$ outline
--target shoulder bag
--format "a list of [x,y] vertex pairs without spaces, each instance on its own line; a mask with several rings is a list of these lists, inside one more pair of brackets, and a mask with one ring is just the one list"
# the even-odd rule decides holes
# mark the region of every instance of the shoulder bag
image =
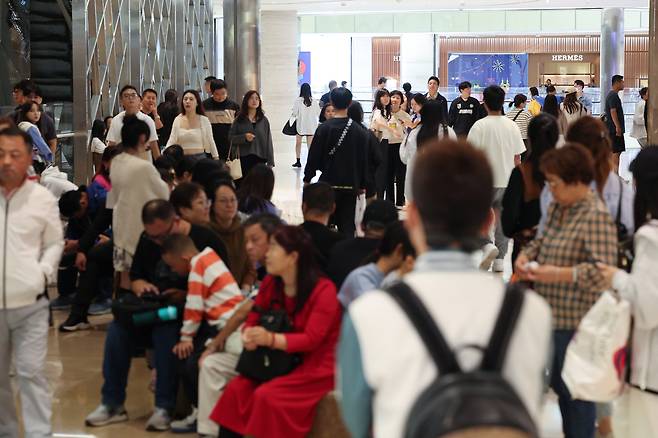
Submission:
[[243,177],[239,152],[239,146],[237,149],[236,155],[234,159],[231,159],[231,154],[233,142],[231,139],[227,158],[226,165],[228,166],[230,174],[233,180],[237,180]]
[[[242,375],[258,382],[265,382],[289,373],[302,362],[300,354],[292,354],[285,351],[262,346],[250,351],[244,349],[241,354],[236,367],[236,371]],[[276,333],[288,333],[293,331],[293,325],[282,303],[280,308],[262,309],[257,306],[252,310],[260,314],[259,325],[268,331]],[[272,305],[277,303],[273,300]]]
[[619,190],[620,190],[618,207],[615,219],[615,225],[617,230],[618,242],[618,262],[617,267],[627,272],[630,272],[634,258],[633,243],[633,236],[629,234],[627,227],[622,222],[621,217],[623,198],[624,183],[622,181],[619,176]]
[[282,130],[282,133],[289,136],[294,136],[298,135],[296,127],[296,118],[291,124],[290,119],[289,119],[284,126]]

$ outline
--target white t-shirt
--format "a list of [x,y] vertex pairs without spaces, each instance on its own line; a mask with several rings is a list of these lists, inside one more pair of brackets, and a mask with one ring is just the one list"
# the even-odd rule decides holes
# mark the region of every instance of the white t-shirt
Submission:
[[90,149],[92,153],[104,154],[103,153],[106,147],[105,143],[95,136],[91,141]]
[[[111,125],[106,137],[107,143],[112,142],[119,145],[122,141],[121,136],[121,130],[123,127],[123,121],[126,114],[124,110],[112,119]],[[158,141],[158,136],[154,121],[147,115],[140,111],[136,115],[137,119],[144,121],[149,126],[150,132],[150,136],[147,143],[156,142]],[[147,161],[152,161],[151,151],[148,149],[139,155]]]
[[521,134],[520,130],[516,123],[504,116],[492,116],[491,115],[479,120],[474,124],[469,133],[467,139],[472,145],[484,151],[488,159],[493,171],[494,181],[494,188],[506,188],[508,183],[509,177],[512,171],[515,166],[514,157],[526,151]]

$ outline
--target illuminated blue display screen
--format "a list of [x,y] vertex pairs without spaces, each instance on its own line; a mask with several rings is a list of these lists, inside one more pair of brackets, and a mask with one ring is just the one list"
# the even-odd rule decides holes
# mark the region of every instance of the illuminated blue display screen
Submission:
[[504,83],[512,87],[526,87],[528,83],[528,54],[464,54],[450,53],[448,63],[448,79],[449,85],[457,86],[460,82],[469,81],[476,87],[485,87],[493,84],[500,85]]

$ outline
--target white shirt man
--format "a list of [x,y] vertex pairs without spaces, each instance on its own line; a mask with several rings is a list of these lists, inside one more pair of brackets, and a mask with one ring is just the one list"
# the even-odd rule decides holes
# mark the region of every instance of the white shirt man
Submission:
[[153,119],[140,111],[140,107],[141,99],[136,89],[131,86],[125,86],[120,93],[120,98],[121,104],[124,110],[112,118],[112,123],[106,137],[107,146],[121,144],[121,130],[123,127],[123,122],[126,115],[134,115],[140,120],[144,121],[149,126],[150,134],[147,143],[147,149],[140,154],[141,158],[150,161],[160,156],[160,152],[158,144],[158,137],[155,123]]
[[57,201],[45,187],[27,179],[27,172],[32,162],[32,145],[26,134],[15,128],[6,128],[0,132],[0,261],[0,388],[0,436],[19,437],[19,429],[10,376],[12,357],[16,372],[15,380],[21,400],[23,426],[26,437],[51,437],[51,396],[44,370],[47,351],[48,329],[48,301],[45,294],[48,281],[55,275],[64,246],[63,235]]

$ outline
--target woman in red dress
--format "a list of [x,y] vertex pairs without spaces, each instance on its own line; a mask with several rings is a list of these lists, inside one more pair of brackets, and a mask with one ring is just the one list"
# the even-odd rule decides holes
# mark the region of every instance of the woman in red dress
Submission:
[[211,414],[211,419],[220,425],[220,438],[232,438],[246,435],[258,438],[301,438],[307,435],[312,426],[317,406],[322,397],[334,388],[335,350],[340,331],[341,311],[334,284],[329,280],[321,276],[314,259],[312,243],[305,231],[298,227],[284,226],[273,234],[266,257],[266,264],[269,275],[263,280],[254,305],[267,310],[275,303],[283,302],[294,328],[290,333],[272,333],[257,325],[259,321],[259,314],[252,311],[247,319],[242,337],[245,349],[252,350],[260,346],[271,347],[293,353],[300,353],[303,361],[289,374],[261,383],[240,375],[231,381]]

